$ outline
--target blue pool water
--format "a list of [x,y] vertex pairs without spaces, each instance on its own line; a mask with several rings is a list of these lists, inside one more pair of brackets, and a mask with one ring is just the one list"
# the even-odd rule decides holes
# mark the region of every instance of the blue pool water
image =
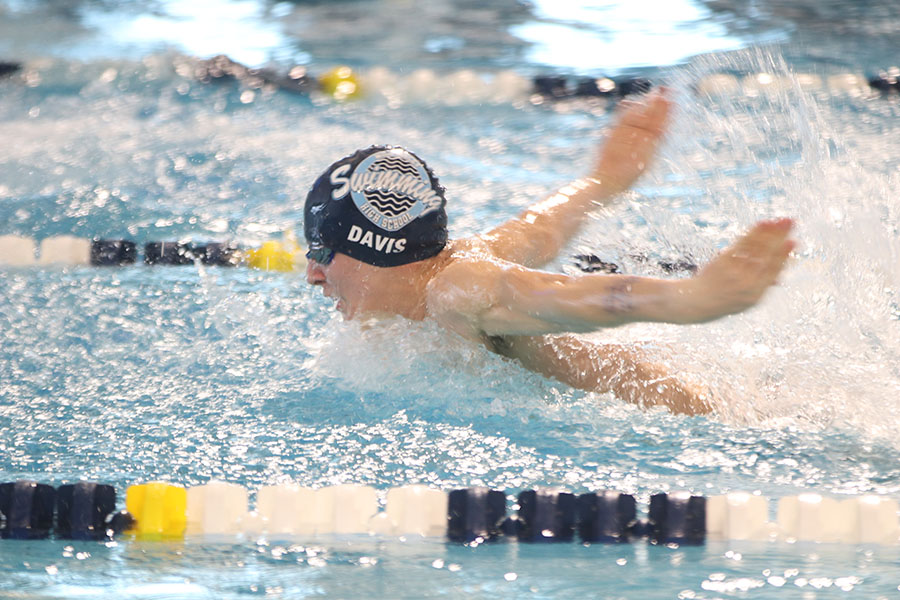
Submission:
[[[753,311],[704,326],[635,325],[593,334],[600,339],[642,343],[674,368],[712,383],[724,398],[718,415],[696,419],[642,411],[607,396],[576,392],[425,325],[390,320],[369,329],[339,320],[326,300],[297,274],[214,268],[0,268],[0,481],[28,478],[56,485],[85,478],[125,487],[155,479],[193,486],[222,478],[255,489],[286,481],[312,486],[360,482],[380,489],[420,482],[444,489],[482,484],[514,493],[537,486],[632,492],[643,505],[659,491],[685,489],[708,495],[743,489],[775,498],[811,490],[834,497],[865,493],[900,496],[900,328],[900,252],[898,100],[803,87],[796,74],[874,73],[896,63],[900,28],[890,2],[726,3],[689,2],[645,16],[615,4],[438,1],[420,6],[380,0],[329,3],[232,0],[34,3],[0,0],[0,59],[25,61],[25,76],[0,82],[0,235],[118,237],[136,240],[236,240],[249,246],[300,228],[303,198],[313,178],[334,159],[371,143],[398,143],[425,157],[448,190],[451,236],[470,235],[500,222],[584,172],[611,116],[601,103],[424,101],[409,94],[342,103],[281,93],[245,96],[237,85],[203,85],[178,73],[187,56],[226,53],[253,66],[305,64],[314,73],[344,62],[364,71],[382,65],[405,77],[422,67],[444,75],[467,67],[485,73],[639,74],[672,85],[678,102],[676,121],[656,166],[616,207],[597,216],[571,248],[618,260],[633,273],[662,274],[631,255],[704,260],[758,218],[787,214],[797,219],[800,250],[781,284]],[[468,548],[435,541],[347,538],[225,544],[37,541],[0,543],[0,598],[454,597],[765,598],[897,597],[899,547],[712,542],[698,548],[499,544]],[[694,85],[712,73],[761,74],[786,78],[782,92],[697,94]],[[565,255],[552,268],[573,271]]]

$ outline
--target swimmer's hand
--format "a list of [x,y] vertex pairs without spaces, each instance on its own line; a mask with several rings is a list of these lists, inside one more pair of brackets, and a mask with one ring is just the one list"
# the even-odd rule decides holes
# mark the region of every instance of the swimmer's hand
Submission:
[[762,221],[698,272],[695,277],[682,281],[678,293],[684,301],[683,322],[697,323],[708,321],[746,310],[758,302],[769,287],[775,283],[796,243],[788,237],[794,223],[791,219],[784,218],[779,220]]
[[590,177],[599,181],[604,191],[609,194],[616,194],[628,189],[645,170],[652,159],[668,125],[672,104],[664,88],[651,94],[642,102],[626,101],[622,102],[622,112],[604,144],[599,157],[595,164]]

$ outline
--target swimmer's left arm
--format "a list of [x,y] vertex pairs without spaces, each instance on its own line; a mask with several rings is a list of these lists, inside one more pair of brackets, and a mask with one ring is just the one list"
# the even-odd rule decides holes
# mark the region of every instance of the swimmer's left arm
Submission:
[[539,267],[553,260],[578,231],[591,211],[612,201],[615,196],[628,189],[643,172],[651,161],[666,130],[672,105],[665,91],[651,94],[644,102],[626,102],[619,118],[604,142],[598,158],[587,176],[564,187],[544,201],[532,206],[519,216],[494,229],[483,236],[495,255],[502,259],[529,267]]
[[788,237],[793,224],[790,218],[761,222],[690,279],[671,280],[623,275],[584,275],[576,277],[533,270],[503,261],[460,261],[447,267],[434,282],[430,291],[430,303],[439,317],[455,330],[470,337],[485,335],[537,335],[568,332],[578,333],[635,322],[701,323],[746,310],[757,303],[768,288],[775,282],[795,244]]
[[583,333],[640,321],[691,322],[685,310],[678,310],[689,303],[680,301],[680,297],[690,292],[680,282],[644,277],[620,275],[584,275],[576,277],[533,271],[522,268],[511,267],[498,277],[494,302],[477,316],[477,328],[489,335],[535,335],[570,332]]
[[617,275],[584,275],[576,277],[531,270],[516,264],[497,260],[456,261],[448,266],[428,284],[428,313],[445,327],[471,339],[482,339],[486,336],[537,335],[560,333],[580,333],[640,320],[648,321],[665,320],[661,317],[668,297],[675,294],[676,281]]

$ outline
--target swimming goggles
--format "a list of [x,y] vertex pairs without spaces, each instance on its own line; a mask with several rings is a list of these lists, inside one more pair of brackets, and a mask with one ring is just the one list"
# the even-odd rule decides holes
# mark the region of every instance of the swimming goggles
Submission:
[[335,251],[326,247],[317,245],[316,247],[310,246],[305,255],[308,260],[312,260],[321,265],[325,266],[331,263],[335,255]]

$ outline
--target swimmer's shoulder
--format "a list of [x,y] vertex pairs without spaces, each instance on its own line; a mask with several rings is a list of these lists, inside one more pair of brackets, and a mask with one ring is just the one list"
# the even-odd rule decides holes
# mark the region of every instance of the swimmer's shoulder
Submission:
[[450,241],[439,257],[439,263],[429,284],[429,289],[450,285],[458,288],[483,286],[481,279],[496,271],[505,262],[494,255],[489,244],[479,237]]
[[445,251],[441,266],[431,278],[426,287],[426,309],[429,316],[435,319],[442,325],[468,338],[480,338],[481,334],[478,324],[478,317],[494,303],[496,294],[495,285],[497,271],[502,268],[501,261],[494,256],[479,238],[468,238],[452,242]]
[[445,250],[449,255],[452,260],[460,259],[463,260],[470,260],[487,259],[494,256],[491,246],[481,235],[471,237],[453,240],[448,243]]

